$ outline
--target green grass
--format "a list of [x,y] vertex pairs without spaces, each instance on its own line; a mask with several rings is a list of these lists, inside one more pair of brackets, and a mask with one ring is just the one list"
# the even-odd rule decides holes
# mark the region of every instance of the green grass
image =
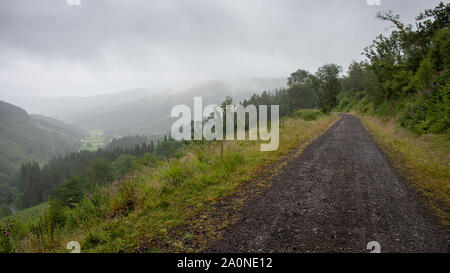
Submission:
[[103,134],[104,134],[103,130],[89,130],[88,135],[90,135],[81,141],[83,142],[82,146],[80,150],[84,150],[95,151],[99,149],[100,148],[104,148],[105,145],[104,140]]
[[43,215],[48,208],[49,206],[48,202],[46,202],[23,210],[17,211],[17,213],[8,217],[13,218],[14,218],[20,221],[25,224],[33,223],[37,221],[39,217]]
[[96,129],[92,129],[90,130],[89,130],[88,134],[90,135],[88,136],[97,137],[102,137],[104,133],[104,132],[105,131]]
[[430,134],[420,136],[398,126],[395,121],[391,120],[383,121],[374,117],[358,115],[365,127],[373,137],[386,154],[390,157],[394,164],[401,172],[408,182],[420,195],[429,208],[435,212],[444,227],[450,228],[450,181],[449,177],[450,171],[450,135],[434,135]]
[[149,252],[164,252],[174,248],[180,251],[194,251],[177,242],[171,242],[169,247],[151,243],[167,239],[169,232],[175,227],[186,224],[193,225],[201,221],[196,216],[199,212],[207,210],[217,201],[234,193],[245,183],[256,183],[254,178],[271,168],[275,169],[280,166],[274,163],[291,154],[295,148],[304,147],[338,120],[337,116],[325,116],[314,121],[307,121],[296,118],[290,118],[282,121],[280,125],[280,141],[279,150],[272,152],[260,152],[260,142],[248,141],[232,141],[220,142],[202,142],[186,146],[179,157],[150,166],[142,166],[141,170],[126,180],[116,182],[109,186],[101,189],[90,198],[86,197],[73,209],[68,211],[66,224],[50,236],[39,236],[33,233],[16,245],[15,252],[67,252],[64,245],[71,240],[81,242],[82,252],[134,252],[144,241],[150,245]]

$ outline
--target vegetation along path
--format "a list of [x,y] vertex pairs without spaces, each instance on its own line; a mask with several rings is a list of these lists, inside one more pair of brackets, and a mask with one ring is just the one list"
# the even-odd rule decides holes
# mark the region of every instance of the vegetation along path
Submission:
[[274,178],[273,185],[260,195],[246,204],[243,209],[241,219],[224,231],[222,239],[214,243],[206,252],[369,252],[366,248],[368,242],[375,241],[380,243],[382,252],[448,252],[448,246],[445,231],[439,227],[435,218],[421,203],[416,193],[409,189],[403,178],[399,176],[385,155],[380,150],[356,117],[349,115],[342,115],[342,119],[309,146],[299,157],[294,159]]

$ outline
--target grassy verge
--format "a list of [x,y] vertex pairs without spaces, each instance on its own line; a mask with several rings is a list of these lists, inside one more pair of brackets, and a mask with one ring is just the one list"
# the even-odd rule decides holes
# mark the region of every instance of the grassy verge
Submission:
[[418,136],[400,127],[392,120],[382,121],[376,118],[368,116],[357,115],[360,119],[364,126],[374,138],[381,148],[391,159],[396,167],[407,180],[410,185],[420,194],[427,206],[433,210],[439,218],[441,223],[446,229],[450,228],[450,181],[449,177],[450,169],[450,144],[448,135],[426,135]]
[[46,202],[23,210],[17,211],[17,213],[13,215],[13,217],[25,224],[36,222],[45,212],[48,208],[49,204]]
[[[260,152],[260,142],[248,141],[206,142],[190,145],[183,151],[181,156],[170,161],[147,165],[133,175],[123,180],[114,182],[111,186],[100,189],[94,196],[86,196],[74,209],[55,212],[48,217],[42,217],[40,223],[32,227],[30,234],[14,242],[14,252],[67,252],[65,245],[70,241],[80,241],[82,252],[130,252],[137,251],[145,244],[145,251],[164,252],[175,249],[179,251],[196,251],[169,239],[168,234],[175,228],[185,225],[194,225],[199,223],[198,214],[214,206],[218,201],[237,192],[242,185],[258,182],[258,177],[270,168],[277,165],[281,159],[293,154],[297,154],[309,143],[324,132],[340,118],[336,116],[325,116],[313,121],[291,118],[282,120],[280,124],[280,139],[279,150],[272,152]],[[185,240],[194,240],[193,234],[187,233],[183,235]],[[197,229],[202,229],[201,224]],[[294,149],[300,146],[299,150]]]

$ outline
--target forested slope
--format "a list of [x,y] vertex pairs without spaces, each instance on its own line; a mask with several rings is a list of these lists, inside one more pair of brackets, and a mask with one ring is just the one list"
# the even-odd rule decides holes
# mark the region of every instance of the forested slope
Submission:
[[339,104],[336,110],[341,111],[348,111],[355,110],[385,118],[395,118],[400,125],[419,134],[430,133],[440,134],[449,132],[450,126],[450,31],[449,27],[450,5],[442,3],[438,6],[425,11],[417,16],[415,26],[406,25],[401,21],[400,17],[391,11],[377,14],[377,18],[388,22],[395,28],[389,36],[380,35],[363,51],[368,60],[361,62],[354,62],[349,68],[348,74],[342,80],[342,91],[339,95]]
[[0,100],[0,204],[10,203],[12,198],[13,188],[16,186],[17,178],[16,174],[23,162],[32,161],[43,163],[50,159],[53,155],[61,155],[77,149],[80,145],[81,133],[78,131],[61,122],[48,118],[40,116],[29,116],[25,110]]

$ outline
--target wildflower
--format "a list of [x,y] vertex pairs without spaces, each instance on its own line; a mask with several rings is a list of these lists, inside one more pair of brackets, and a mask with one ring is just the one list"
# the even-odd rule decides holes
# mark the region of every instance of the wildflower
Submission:
[[4,236],[9,236],[9,232],[8,232],[4,234],[6,235]]
[[412,113],[413,117],[415,114],[415,112],[413,110]]

